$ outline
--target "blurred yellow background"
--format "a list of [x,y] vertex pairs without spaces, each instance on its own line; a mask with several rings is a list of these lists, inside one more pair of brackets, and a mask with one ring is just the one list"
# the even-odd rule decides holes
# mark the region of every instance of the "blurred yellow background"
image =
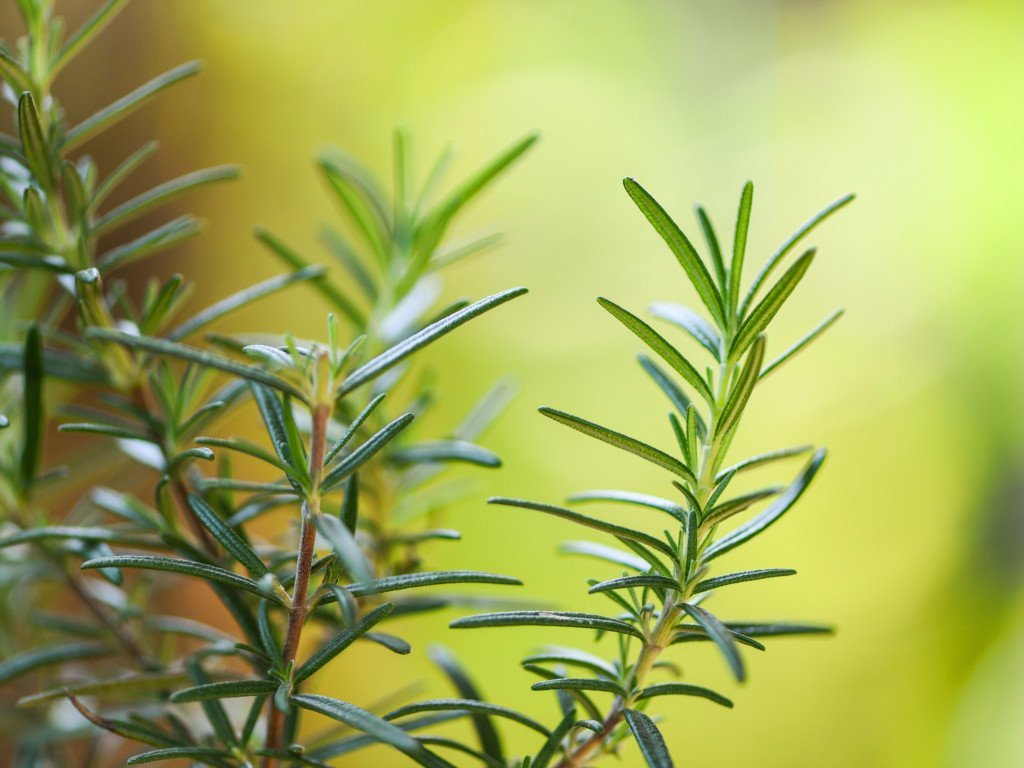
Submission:
[[[672,653],[691,681],[716,686],[738,703],[732,712],[695,700],[666,703],[664,732],[681,766],[1008,767],[1024,763],[1024,369],[1023,365],[1024,209],[1024,4],[1017,2],[770,1],[654,2],[546,0],[304,0],[137,0],[86,55],[94,69],[64,84],[69,113],[79,115],[186,57],[207,60],[205,73],[118,130],[125,143],[153,133],[164,143],[159,178],[211,163],[240,162],[245,179],[189,202],[210,221],[208,235],[160,268],[195,273],[210,300],[277,269],[249,234],[262,223],[319,260],[316,227],[337,217],[313,170],[312,157],[324,145],[337,144],[389,178],[391,130],[402,125],[412,134],[421,176],[447,140],[459,146],[458,176],[534,128],[544,135],[540,145],[470,211],[463,230],[494,223],[507,233],[507,245],[450,272],[447,295],[477,297],[523,283],[532,293],[461,330],[429,353],[442,372],[440,428],[449,425],[500,373],[514,374],[522,391],[486,444],[504,457],[506,469],[483,476],[478,497],[452,516],[464,543],[434,546],[435,565],[487,568],[525,578],[524,596],[553,595],[566,609],[601,610],[583,580],[608,571],[556,553],[559,540],[580,537],[570,524],[483,504],[492,492],[556,502],[574,490],[610,486],[665,494],[660,474],[535,415],[536,405],[558,406],[668,447],[665,404],[634,362],[639,345],[593,302],[602,294],[638,312],[653,300],[692,301],[683,274],[620,188],[623,175],[634,175],[691,231],[693,201],[704,202],[725,237],[745,178],[757,185],[748,263],[764,257],[808,216],[848,191],[859,198],[812,237],[820,256],[769,341],[777,353],[838,304],[848,309],[839,325],[762,389],[737,440],[736,455],[808,441],[830,446],[828,468],[790,517],[731,561],[739,567],[793,566],[798,578],[738,588],[715,602],[727,618],[822,620],[839,626],[832,640],[776,640],[765,656],[749,654],[751,681],[737,688],[711,649],[682,646]],[[447,631],[448,613],[402,626],[417,651],[403,659],[363,646],[334,667],[338,690],[362,705],[411,676],[446,694],[422,651],[435,640],[455,648],[492,698],[555,720],[554,697],[532,692],[517,660],[542,641],[583,639],[536,631]],[[321,336],[324,310],[312,293],[300,288],[229,326]],[[342,766],[402,766],[404,757],[367,751]],[[506,738],[525,749],[531,737],[512,727]],[[77,1],[63,9],[76,19],[93,4]],[[642,758],[629,746],[621,764],[639,767]],[[370,662],[386,665],[378,680],[365,674]]]

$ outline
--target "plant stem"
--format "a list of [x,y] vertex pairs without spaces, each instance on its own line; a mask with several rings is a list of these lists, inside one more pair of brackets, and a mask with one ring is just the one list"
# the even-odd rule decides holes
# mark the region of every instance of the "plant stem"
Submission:
[[[320,485],[327,441],[327,428],[331,412],[331,403],[318,402],[314,409],[310,441],[310,458],[311,493],[302,506],[302,518],[295,581],[282,656],[286,668],[295,660],[309,608],[307,597],[313,560],[316,530],[313,524],[313,516],[320,513]],[[278,709],[272,696],[268,702],[267,724],[265,744],[266,749],[281,749],[284,729],[284,713]],[[263,761],[263,768],[273,768],[277,761],[274,757],[266,756]]]

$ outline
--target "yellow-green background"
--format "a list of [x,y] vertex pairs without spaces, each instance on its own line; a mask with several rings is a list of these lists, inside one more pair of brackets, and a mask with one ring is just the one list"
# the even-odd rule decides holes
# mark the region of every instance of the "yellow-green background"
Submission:
[[[813,350],[771,379],[753,402],[736,451],[756,451],[808,440],[831,448],[827,470],[792,515],[730,562],[738,567],[794,566],[798,578],[737,588],[715,600],[727,617],[825,620],[840,627],[834,640],[776,640],[764,656],[750,652],[751,681],[737,688],[710,649],[682,646],[672,653],[691,681],[716,685],[737,701],[733,712],[696,700],[666,703],[664,731],[680,766],[1018,767],[1024,760],[1024,608],[1020,587],[1024,549],[1024,323],[1020,320],[1023,270],[1024,5],[1016,2],[518,1],[138,0],[87,55],[92,70],[64,85],[70,113],[79,115],[186,57],[207,59],[206,73],[125,126],[95,153],[108,159],[154,132],[165,146],[151,180],[217,161],[244,164],[243,181],[199,196],[193,204],[211,222],[203,241],[157,268],[192,270],[210,299],[276,269],[249,236],[253,225],[263,224],[314,255],[316,225],[336,216],[312,169],[314,152],[333,142],[386,174],[392,128],[403,125],[413,136],[421,173],[448,139],[461,149],[455,173],[464,173],[528,130],[542,131],[542,144],[469,212],[462,231],[494,223],[509,235],[502,249],[451,271],[447,294],[477,297],[520,283],[532,292],[439,344],[429,357],[443,370],[440,429],[501,373],[519,380],[521,394],[486,444],[503,455],[507,468],[485,477],[477,500],[461,507],[450,523],[466,532],[463,544],[437,546],[435,564],[484,568],[521,575],[526,595],[552,598],[568,609],[604,609],[585,595],[585,577],[609,572],[555,553],[558,540],[580,535],[566,523],[484,506],[487,493],[505,493],[556,502],[574,489],[609,486],[666,493],[661,474],[536,416],[534,406],[552,404],[669,446],[664,403],[633,361],[638,344],[593,302],[601,294],[638,311],[652,299],[693,300],[682,274],[620,189],[620,177],[634,174],[688,227],[698,199],[727,233],[743,180],[757,184],[749,259],[761,258],[820,206],[851,190],[859,199],[813,236],[820,257],[770,339],[777,352],[837,304],[848,314]],[[540,641],[585,639],[536,631],[449,632],[440,614],[403,627],[417,651],[408,659],[363,647],[332,669],[333,692],[369,704],[376,689],[423,677],[437,694],[444,689],[421,651],[436,640],[456,648],[491,697],[555,722],[551,694],[533,694],[516,661]],[[300,288],[244,319],[261,330],[320,335],[325,308]],[[344,765],[405,766],[403,758],[372,751]],[[507,738],[525,749],[530,735],[512,728]],[[631,746],[621,764],[642,764]],[[77,19],[90,3],[64,6]]]

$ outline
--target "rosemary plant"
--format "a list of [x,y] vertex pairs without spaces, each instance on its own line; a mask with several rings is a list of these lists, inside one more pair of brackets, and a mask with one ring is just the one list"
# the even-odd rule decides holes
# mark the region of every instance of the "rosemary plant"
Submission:
[[[816,250],[806,249],[769,288],[769,280],[807,233],[853,198],[845,196],[813,217],[773,253],[744,291],[742,281],[754,186],[748,183],[742,191],[731,257],[727,262],[706,211],[696,208],[710,261],[710,270],[689,239],[650,194],[633,179],[623,181],[627,193],[674,254],[708,315],[671,302],[652,305],[652,315],[690,336],[712,359],[703,372],[643,319],[605,298],[597,303],[644,343],[657,359],[641,354],[639,364],[674,408],[668,418],[677,448],[668,453],[633,437],[555,408],[541,407],[544,416],[664,469],[675,493],[666,496],[622,490],[588,490],[568,497],[571,505],[603,503],[650,508],[664,514],[668,527],[659,535],[586,515],[575,509],[513,498],[491,498],[493,504],[549,514],[613,537],[620,547],[580,540],[564,544],[564,551],[593,558],[621,569],[602,579],[591,579],[589,593],[611,601],[611,612],[509,611],[459,618],[450,625],[457,628],[536,626],[590,630],[616,638],[616,652],[610,660],[576,647],[546,646],[523,661],[524,668],[542,678],[532,689],[558,692],[563,716],[551,730],[530,719],[526,724],[548,735],[539,752],[522,762],[522,768],[580,768],[613,751],[631,734],[650,767],[667,768],[674,763],[648,707],[661,696],[696,696],[730,708],[733,703],[721,694],[699,685],[658,678],[678,672],[675,664],[660,657],[671,646],[700,640],[715,643],[738,682],[746,676],[740,645],[764,650],[760,638],[829,633],[829,627],[811,624],[724,621],[704,606],[715,591],[752,581],[793,575],[791,568],[760,568],[714,574],[717,561],[767,529],[799,500],[824,462],[826,450],[805,446],[774,450],[730,463],[729,450],[756,387],[839,319],[835,311],[800,340],[770,361],[766,355],[768,326],[809,269]],[[733,493],[735,479],[765,465],[810,454],[804,467],[789,484]],[[722,534],[722,528],[759,504],[767,505],[747,521]],[[401,711],[447,709],[451,703],[420,703]],[[611,702],[601,705],[593,694],[605,694]]]
[[[426,746],[450,744],[409,735],[439,720],[390,722],[347,701],[306,692],[326,665],[359,639],[403,655],[410,645],[376,626],[390,618],[478,600],[417,589],[450,583],[518,584],[515,578],[474,571],[422,571],[417,548],[426,541],[459,538],[452,530],[423,527],[424,516],[444,508],[460,490],[437,477],[451,461],[496,467],[497,456],[472,442],[500,408],[503,389],[491,394],[443,439],[429,439],[409,427],[431,401],[432,377],[410,365],[410,356],[456,328],[526,292],[519,288],[438,308],[438,270],[496,242],[493,237],[449,245],[445,235],[461,210],[533,144],[534,136],[523,140],[446,194],[438,194],[446,158],[416,194],[403,137],[396,139],[396,193],[388,202],[365,170],[336,153],[320,161],[325,178],[363,243],[354,249],[335,233],[328,241],[352,280],[340,282],[262,230],[257,235],[289,266],[288,271],[180,319],[189,286],[180,276],[153,280],[136,292],[118,272],[197,233],[198,220],[183,216],[123,243],[118,230],[196,186],[235,177],[231,166],[196,172],[111,206],[108,200],[157,147],[147,143],[105,175],[81,150],[83,143],[198,69],[191,63],[159,77],[72,127],[49,89],[58,73],[116,15],[124,0],[108,0],[78,32],[66,39],[50,0],[18,0],[28,35],[0,53],[0,70],[15,109],[15,136],[1,136],[3,345],[0,349],[4,449],[0,477],[0,605],[3,702],[19,700],[0,712],[16,766],[88,765],[122,764],[103,732],[153,747],[128,759],[128,765],[177,759],[213,766],[314,765],[371,743],[386,743],[425,766],[450,766]],[[279,332],[254,340],[206,333],[218,319],[267,295],[305,281],[332,303],[324,341],[300,341]],[[161,572],[205,581],[224,607],[230,630],[187,616],[162,614]],[[46,471],[43,450],[48,408],[60,402],[61,434],[81,433],[94,444],[65,447],[68,468]],[[263,443],[210,434],[220,415],[253,402],[266,432]],[[339,727],[305,739],[300,714],[310,711],[338,720]],[[252,480],[235,477],[231,455],[245,455],[266,467]],[[254,533],[251,523],[264,517],[281,523],[269,540]],[[140,466],[152,474],[152,501],[138,497]],[[454,681],[461,678],[456,662],[440,656]],[[83,717],[60,717],[65,700]],[[52,607],[25,616],[25,604]]]

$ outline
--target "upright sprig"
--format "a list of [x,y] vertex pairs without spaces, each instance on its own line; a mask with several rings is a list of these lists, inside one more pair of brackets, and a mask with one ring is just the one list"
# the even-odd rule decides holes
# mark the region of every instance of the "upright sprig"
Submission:
[[[743,271],[753,194],[750,182],[741,194],[731,257],[726,259],[706,211],[698,206],[697,217],[706,242],[710,266],[656,200],[633,179],[624,180],[626,191],[677,259],[708,316],[676,303],[653,304],[651,314],[688,334],[711,358],[711,365],[699,367],[643,319],[605,298],[598,303],[647,346],[654,356],[640,355],[639,364],[674,407],[668,418],[677,447],[667,452],[619,431],[552,407],[539,409],[548,418],[651,463],[668,472],[676,497],[621,490],[591,490],[569,496],[570,505],[609,503],[653,509],[665,515],[670,525],[659,535],[586,515],[574,509],[508,497],[493,498],[490,503],[546,513],[614,537],[621,547],[579,540],[565,544],[564,551],[593,558],[623,569],[611,578],[589,580],[589,593],[611,600],[613,614],[551,611],[511,611],[459,618],[451,626],[459,628],[522,626],[566,627],[590,630],[617,638],[617,654],[609,661],[580,648],[549,645],[523,661],[524,668],[542,678],[533,689],[559,691],[563,717],[537,754],[522,763],[524,768],[579,768],[612,751],[631,733],[649,766],[665,768],[674,764],[655,722],[646,712],[652,699],[668,695],[697,696],[731,708],[731,701],[719,693],[691,683],[652,680],[657,672],[675,673],[675,665],[659,658],[672,645],[694,641],[714,642],[738,682],[747,676],[739,646],[765,649],[758,638],[830,632],[822,625],[724,621],[702,606],[715,590],[746,582],[792,575],[791,568],[759,568],[712,575],[714,561],[766,530],[798,501],[822,465],[826,451],[806,446],[769,451],[728,465],[729,450],[757,384],[813,341],[841,315],[837,311],[770,362],[766,362],[767,328],[810,267],[816,250],[806,249],[769,288],[768,279],[809,232],[853,197],[842,198],[811,219],[773,253],[743,293]],[[730,494],[734,478],[777,461],[808,454],[810,458],[790,484]],[[767,506],[723,535],[720,527],[761,504]],[[610,696],[607,706],[595,701],[594,693]]]

